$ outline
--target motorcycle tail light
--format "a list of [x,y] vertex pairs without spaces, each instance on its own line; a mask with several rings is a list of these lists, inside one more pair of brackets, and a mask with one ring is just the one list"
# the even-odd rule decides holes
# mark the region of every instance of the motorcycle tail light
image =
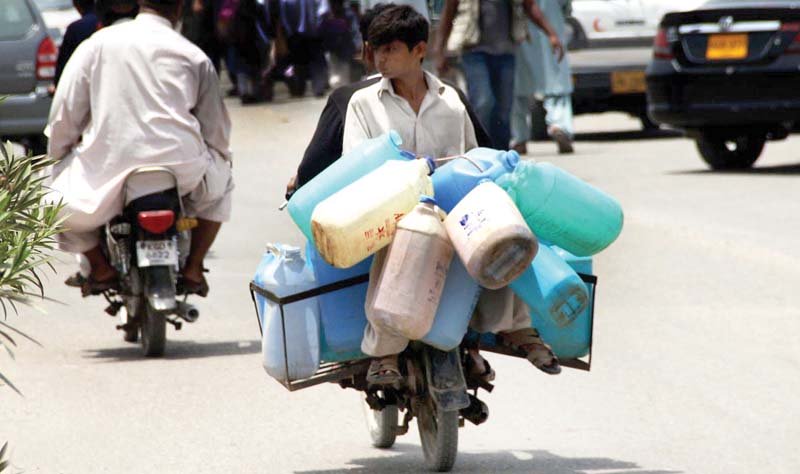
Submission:
[[669,41],[668,42],[667,31],[665,28],[659,28],[654,40],[653,52],[656,59],[665,59],[669,60],[674,58]]
[[175,223],[175,213],[170,210],[159,210],[155,211],[144,211],[138,213],[138,222],[141,227],[151,233],[156,234],[160,234],[166,232]]

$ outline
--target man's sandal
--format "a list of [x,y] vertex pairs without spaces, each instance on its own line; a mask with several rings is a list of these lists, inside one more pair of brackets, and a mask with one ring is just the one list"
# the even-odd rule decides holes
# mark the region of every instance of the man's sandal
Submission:
[[550,347],[541,338],[538,332],[535,328],[526,328],[515,331],[497,334],[497,344],[509,348],[513,350],[525,353],[528,360],[536,367],[542,371],[552,375],[559,374],[561,371],[560,363]]
[[469,375],[483,382],[488,383],[494,381],[496,375],[494,370],[490,366],[489,362],[476,351],[470,350],[466,363],[467,367],[466,368]]
[[83,276],[80,272],[76,272],[76,273],[68,277],[63,283],[68,286],[73,287],[81,288],[87,280],[87,278]]
[[399,384],[402,380],[402,375],[399,370],[398,363],[398,359],[397,354],[380,358],[375,358],[371,361],[366,378],[367,382],[371,385],[381,385],[386,386]]
[[100,281],[95,280],[91,275],[85,279],[81,285],[81,292],[83,297],[101,294],[109,290],[119,290],[119,280],[117,276],[115,276],[109,279]]
[[183,294],[187,295],[194,294],[203,297],[207,297],[209,290],[209,286],[204,276],[199,282],[188,279],[184,275],[179,275],[176,291],[177,294]]

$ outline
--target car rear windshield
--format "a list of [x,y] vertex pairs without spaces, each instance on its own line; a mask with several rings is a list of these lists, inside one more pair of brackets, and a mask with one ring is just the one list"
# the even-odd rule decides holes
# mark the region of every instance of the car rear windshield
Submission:
[[724,6],[722,5],[735,6],[741,4],[747,4],[756,6],[773,5],[795,5],[800,6],[800,0],[710,0],[703,5],[706,6]]
[[2,0],[0,3],[0,41],[17,40],[23,38],[31,29],[35,23],[34,18],[25,0]]
[[34,0],[39,9],[43,11],[45,10],[64,9],[72,9],[73,7],[72,0]]

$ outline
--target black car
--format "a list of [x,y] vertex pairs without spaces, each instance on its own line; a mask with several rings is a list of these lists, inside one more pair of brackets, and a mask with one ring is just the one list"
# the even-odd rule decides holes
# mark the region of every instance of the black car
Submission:
[[694,11],[667,14],[662,21],[654,43],[654,56],[646,72],[648,108],[651,117],[658,122],[686,130],[689,136],[695,138],[702,158],[714,169],[749,168],[760,155],[767,140],[783,139],[800,124],[800,0],[713,0]]

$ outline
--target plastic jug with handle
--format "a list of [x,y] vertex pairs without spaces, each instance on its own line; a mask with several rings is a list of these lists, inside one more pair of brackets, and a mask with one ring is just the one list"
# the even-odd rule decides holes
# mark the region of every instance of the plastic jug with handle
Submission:
[[[321,330],[321,360],[327,362],[338,362],[366,357],[361,350],[361,343],[367,322],[364,306],[367,294],[368,282],[322,294],[318,297],[320,310]],[[313,270],[318,286],[339,282],[355,277],[368,274],[373,259],[371,257],[348,269],[335,268],[323,260],[312,243],[307,241],[306,248],[307,259]]]
[[435,317],[453,255],[453,248],[433,198],[423,195],[418,205],[398,222],[396,232],[381,269],[370,309],[371,321],[411,340],[418,340],[430,331]]
[[623,213],[620,205],[614,198],[563,170],[549,163],[537,163],[526,161],[518,164],[514,172],[499,178],[498,182],[509,194],[537,237],[560,247],[578,256],[587,256],[596,254],[612,243],[620,234],[623,224]]
[[470,275],[483,286],[490,289],[497,289],[507,285],[527,269],[536,254],[538,246],[537,239],[528,227],[514,204],[506,193],[490,180],[484,180],[458,203],[445,220],[445,226],[456,250]]
[[[320,347],[319,340],[320,316],[317,298],[309,298],[284,305],[282,319],[280,305],[257,294],[257,305],[262,323],[262,346],[263,366],[270,376],[281,381],[304,379],[316,374],[320,361]],[[310,266],[306,264],[299,248],[279,244],[269,245],[258,267],[254,279],[256,284],[281,298],[315,288],[317,284]]]
[[513,171],[520,160],[519,154],[515,151],[503,151],[486,148],[476,148],[458,157],[453,158],[450,162],[439,166],[432,176],[435,197],[438,205],[441,209],[448,213],[473,189],[484,179],[494,180],[507,173]]
[[341,190],[318,204],[312,216],[312,231],[316,248],[326,261],[337,268],[348,268],[390,244],[394,236],[398,221],[415,207],[422,195],[431,195],[433,191],[429,175],[436,168],[433,160],[428,158],[410,161],[390,161]]
[[541,333],[558,333],[574,330],[572,325],[576,318],[587,308],[589,295],[582,280],[572,268],[547,245],[541,245],[538,254],[528,269],[517,279],[508,286],[530,307],[533,324]]
[[466,333],[481,290],[480,286],[469,274],[458,256],[454,257],[450,264],[440,302],[431,329],[421,340],[431,346],[443,351],[450,351],[458,346]]
[[[541,337],[548,343],[559,358],[565,359],[585,357],[589,352],[592,339],[593,295],[594,287],[592,283],[584,282],[588,295],[588,303],[585,309],[579,313],[569,327],[565,329],[547,325],[539,329]],[[578,257],[556,246],[549,247],[576,272],[588,275],[593,275],[593,263],[591,257]]]
[[316,206],[328,197],[367,174],[376,169],[389,160],[400,160],[407,161],[413,159],[414,155],[399,148],[402,143],[400,136],[395,131],[391,131],[378,137],[365,141],[357,147],[342,156],[310,181],[300,188],[293,194],[288,203],[288,210],[292,219],[304,234],[308,240],[313,240],[311,228],[311,216]]

